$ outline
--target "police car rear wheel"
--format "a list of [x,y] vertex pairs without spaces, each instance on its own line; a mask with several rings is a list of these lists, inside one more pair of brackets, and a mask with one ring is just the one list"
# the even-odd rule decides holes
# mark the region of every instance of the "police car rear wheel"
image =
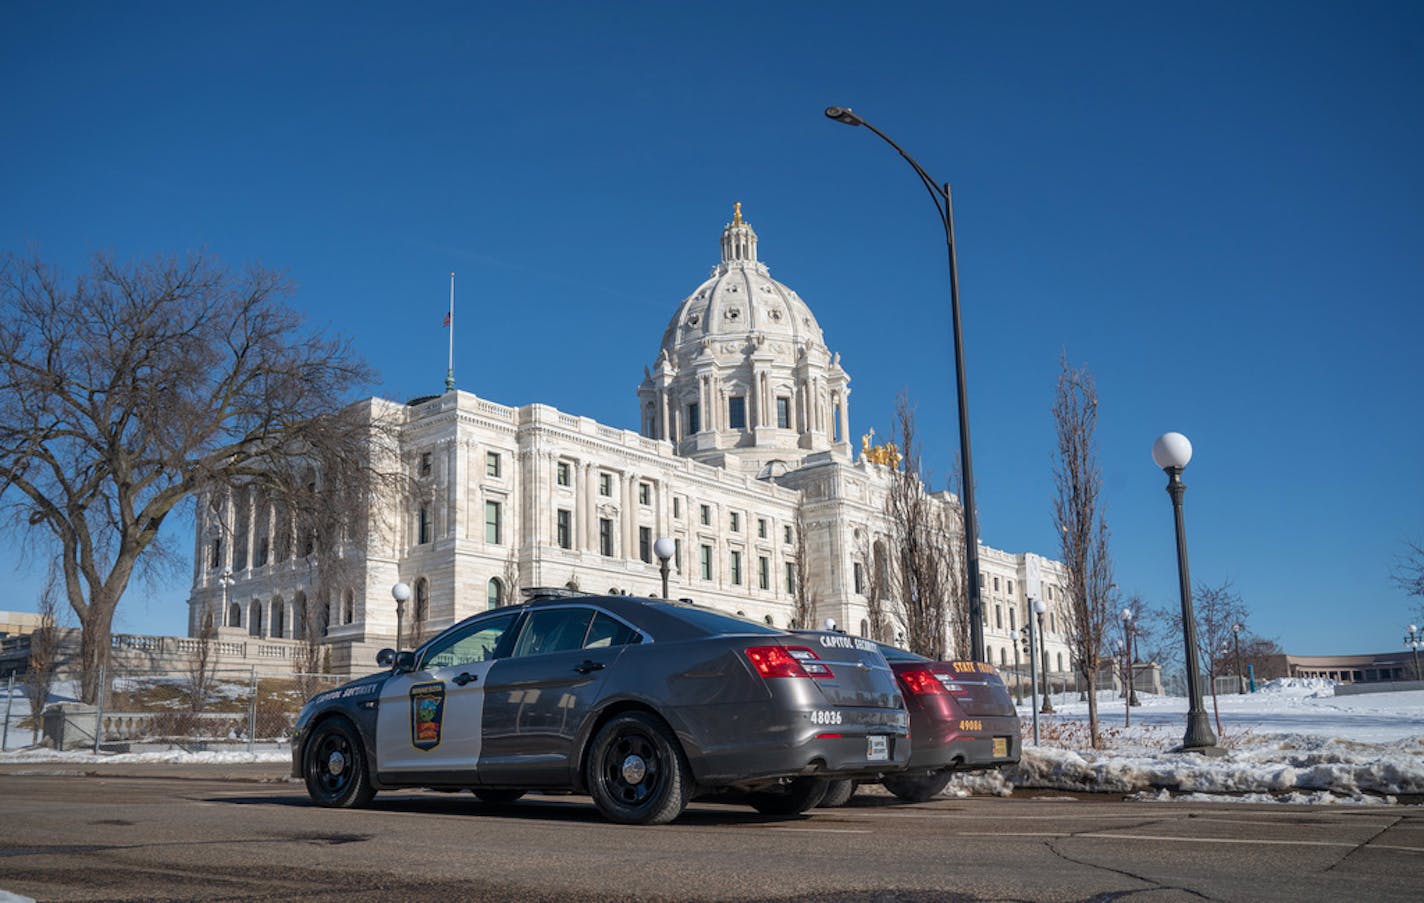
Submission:
[[900,776],[885,779],[882,784],[896,797],[909,802],[926,802],[938,795],[948,784],[952,777],[952,772],[945,771],[930,775]]
[[799,814],[817,806],[824,797],[830,785],[829,781],[823,778],[801,777],[793,780],[783,787],[776,790],[756,792],[750,795],[749,802],[758,812],[767,815],[777,815],[786,816]]
[[670,822],[682,812],[688,802],[690,774],[678,744],[670,729],[657,717],[649,713],[633,711],[615,716],[600,728],[591,744],[586,767],[586,784],[596,806],[606,818],[617,823],[650,825]]
[[307,744],[304,769],[309,796],[318,805],[337,808],[354,808],[366,805],[375,796],[375,790],[370,781],[360,740],[351,726],[343,720],[333,719],[323,723],[316,728]]
[[824,798],[816,805],[822,808],[832,808],[844,806],[855,793],[856,787],[855,781],[849,780],[831,781]]

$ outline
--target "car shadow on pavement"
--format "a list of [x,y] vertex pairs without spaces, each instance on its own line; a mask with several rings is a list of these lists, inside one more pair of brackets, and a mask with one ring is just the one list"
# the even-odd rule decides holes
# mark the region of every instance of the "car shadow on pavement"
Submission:
[[[292,807],[354,815],[388,813],[419,814],[535,821],[558,821],[574,823],[612,824],[601,815],[588,797],[564,794],[531,794],[513,803],[497,804],[485,803],[464,792],[442,793],[431,791],[381,793],[364,809],[352,810],[322,809],[314,805],[305,794],[221,795],[201,797],[205,802],[231,805]],[[810,820],[815,813],[828,814],[835,810],[818,809],[802,815],[782,816],[764,815],[742,806],[694,801],[672,824],[676,825],[723,826],[802,822]]]

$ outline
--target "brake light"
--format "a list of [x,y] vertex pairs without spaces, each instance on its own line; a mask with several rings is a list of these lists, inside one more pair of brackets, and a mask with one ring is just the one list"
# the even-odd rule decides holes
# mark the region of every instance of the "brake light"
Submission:
[[801,662],[784,646],[748,647],[745,652],[760,676],[764,678],[785,677],[810,677]]
[[913,695],[926,695],[945,694],[947,690],[934,673],[927,669],[918,669],[901,672],[899,676],[900,681]]
[[793,657],[798,660],[807,674],[813,677],[825,678],[834,677],[833,673],[829,666],[822,662],[812,649],[804,647],[787,647],[787,652]]

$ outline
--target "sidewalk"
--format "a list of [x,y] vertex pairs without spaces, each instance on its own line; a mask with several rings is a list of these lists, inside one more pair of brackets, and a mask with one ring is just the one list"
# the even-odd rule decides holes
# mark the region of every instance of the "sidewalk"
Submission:
[[246,763],[224,762],[189,762],[179,763],[80,761],[0,762],[0,783],[7,775],[48,776],[75,776],[268,783],[297,783],[290,776],[290,765],[286,763],[266,762]]

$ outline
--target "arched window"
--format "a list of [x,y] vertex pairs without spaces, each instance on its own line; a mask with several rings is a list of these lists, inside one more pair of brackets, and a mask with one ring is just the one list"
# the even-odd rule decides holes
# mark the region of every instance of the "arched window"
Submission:
[[308,639],[307,627],[310,618],[308,609],[307,598],[304,592],[299,591],[294,595],[293,606],[293,637],[297,639]]
[[350,624],[354,623],[354,590],[348,588],[345,593],[343,608],[342,624]]
[[488,602],[488,606],[491,610],[504,604],[504,588],[499,578],[491,578],[488,583],[487,590]]
[[860,623],[860,637],[869,637],[868,628],[869,630],[868,620],[862,619]]
[[1000,652],[1000,668],[1006,667],[1007,663],[1007,647],[1001,647]]
[[237,603],[232,603],[229,608],[227,626],[232,627],[241,627],[241,606]]
[[249,634],[255,637],[259,637],[263,635],[262,630],[262,606],[259,601],[253,600],[249,606]]
[[1063,660],[1063,655],[1061,652],[1056,654],[1057,670],[1059,672],[1064,671]]
[[285,619],[284,603],[280,596],[274,598],[271,602],[271,635],[276,638],[280,638],[284,637]]

